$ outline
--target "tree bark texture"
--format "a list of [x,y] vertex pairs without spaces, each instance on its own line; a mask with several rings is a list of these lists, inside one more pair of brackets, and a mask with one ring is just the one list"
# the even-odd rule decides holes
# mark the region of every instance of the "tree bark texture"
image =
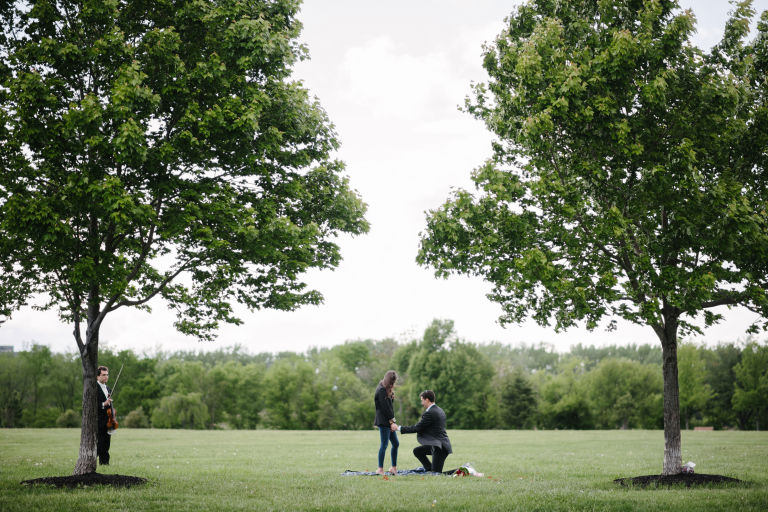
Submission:
[[679,474],[682,469],[681,440],[679,394],[677,357],[676,336],[671,339],[664,340],[662,344],[663,366],[663,381],[664,391],[663,408],[665,445],[662,475],[672,475]]
[[97,395],[95,375],[95,370],[86,371],[84,361],[83,378],[83,411],[81,427],[80,447],[77,461],[73,473],[75,475],[91,473],[96,471],[97,463],[97,408],[96,410]]
[[88,325],[85,342],[81,349],[81,360],[83,371],[83,392],[81,433],[79,455],[74,469],[73,474],[78,475],[95,472],[97,467],[97,443],[98,423],[96,371],[98,360],[98,327],[94,330],[95,320],[98,315],[98,307],[90,307],[88,313]]

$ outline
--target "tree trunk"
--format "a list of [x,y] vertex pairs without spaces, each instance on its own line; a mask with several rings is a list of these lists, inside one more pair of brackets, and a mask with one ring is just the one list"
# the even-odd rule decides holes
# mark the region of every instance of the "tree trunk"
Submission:
[[75,476],[95,472],[97,465],[97,405],[97,388],[95,370],[97,365],[91,362],[91,358],[87,354],[83,359],[83,394],[81,431],[79,455],[73,472]]
[[87,327],[85,344],[81,349],[81,359],[83,374],[83,394],[81,432],[79,455],[73,472],[74,476],[95,472],[97,465],[97,444],[98,422],[96,370],[98,362],[98,328],[96,321],[99,311],[98,302],[92,300],[88,310]]
[[680,418],[678,377],[676,334],[676,328],[674,334],[662,340],[663,356],[663,378],[664,394],[663,401],[664,435],[665,440],[664,457],[662,475],[673,475],[681,473],[682,467]]

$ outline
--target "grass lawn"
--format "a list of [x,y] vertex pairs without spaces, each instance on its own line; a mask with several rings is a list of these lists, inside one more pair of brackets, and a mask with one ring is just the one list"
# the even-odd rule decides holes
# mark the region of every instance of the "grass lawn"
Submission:
[[[233,510],[408,510],[564,510],[669,511],[768,510],[768,432],[683,432],[683,460],[696,462],[696,472],[729,476],[750,482],[742,486],[688,489],[682,488],[649,490],[620,488],[611,481],[616,478],[661,473],[664,434],[660,431],[449,431],[455,452],[446,460],[446,470],[469,461],[488,477],[341,477],[344,470],[375,470],[378,445],[378,431],[193,431],[120,429],[112,439],[112,464],[97,471],[149,478],[148,485],[124,489],[104,487],[65,489],[43,486],[20,486],[21,480],[71,474],[78,453],[79,429],[0,429],[0,512],[29,511],[92,510],[102,512],[151,510],[168,511]],[[403,470],[419,466],[411,451],[416,444],[415,435],[404,435],[401,439],[398,467]]]

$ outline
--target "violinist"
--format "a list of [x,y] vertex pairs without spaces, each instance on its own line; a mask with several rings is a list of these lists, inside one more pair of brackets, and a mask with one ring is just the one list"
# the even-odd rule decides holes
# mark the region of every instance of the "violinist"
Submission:
[[109,369],[105,366],[99,366],[97,369],[97,389],[98,408],[97,453],[100,465],[109,465],[109,455],[110,441],[111,437],[108,432],[108,423],[112,406],[111,389],[106,385],[109,377]]

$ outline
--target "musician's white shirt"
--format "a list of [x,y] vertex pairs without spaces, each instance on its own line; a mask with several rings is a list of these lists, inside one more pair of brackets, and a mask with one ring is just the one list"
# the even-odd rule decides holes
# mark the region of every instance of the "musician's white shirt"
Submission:
[[[104,394],[104,396],[108,398],[109,397],[109,393],[106,384],[102,384],[102,383],[97,381],[97,383],[101,388]],[[104,407],[103,404],[103,402],[101,402],[102,409]]]

